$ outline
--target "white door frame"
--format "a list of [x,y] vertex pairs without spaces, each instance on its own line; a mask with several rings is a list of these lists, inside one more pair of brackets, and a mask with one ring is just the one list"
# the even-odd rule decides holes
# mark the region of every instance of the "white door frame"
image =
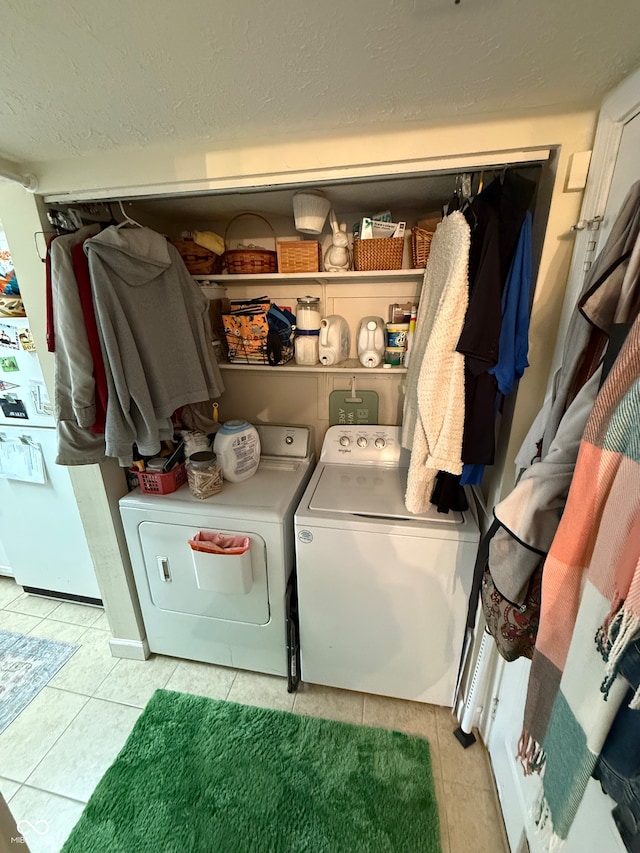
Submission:
[[[582,204],[580,219],[588,222],[604,214],[611,186],[615,166],[621,142],[624,126],[640,112],[640,67],[606,96],[602,104],[596,129],[589,171]],[[549,379],[549,384],[555,372],[560,365],[565,334],[585,277],[584,262],[588,254],[587,243],[598,239],[598,232],[585,229],[577,231],[558,332],[554,357]]]

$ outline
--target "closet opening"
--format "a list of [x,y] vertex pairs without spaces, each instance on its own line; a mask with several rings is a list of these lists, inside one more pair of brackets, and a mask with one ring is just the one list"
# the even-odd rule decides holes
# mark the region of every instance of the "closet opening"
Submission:
[[[306,236],[296,231],[293,210],[293,195],[303,189],[321,189],[349,234],[359,219],[390,209],[394,221],[406,221],[408,231],[417,222],[451,202],[460,174],[471,174],[472,195],[509,171],[537,184],[531,206],[533,218],[533,281],[537,274],[556,171],[557,150],[547,149],[533,152],[506,152],[468,156],[429,171],[417,171],[415,164],[384,164],[375,168],[380,174],[357,174],[354,168],[348,178],[334,177],[335,169],[316,174],[313,182],[293,180],[282,175],[265,176],[259,185],[254,177],[238,180],[235,186],[220,186],[213,190],[165,186],[161,192],[155,187],[124,188],[123,192],[97,190],[92,198],[85,193],[45,196],[45,210],[79,218],[85,222],[122,220],[119,201],[128,217],[174,241],[193,231],[212,231],[224,237],[227,249],[244,242],[274,249],[279,240],[299,240]],[[256,276],[252,281],[224,273],[199,282],[213,298],[244,299],[267,295],[270,299],[295,310],[298,295],[320,296],[323,314],[335,313],[347,317],[352,337],[351,364],[356,358],[354,339],[360,317],[373,313],[387,319],[390,304],[417,301],[422,283],[421,276],[401,277],[374,272],[349,274],[338,282],[307,274],[302,280],[290,275]],[[225,390],[220,400],[220,419],[243,418],[256,422],[312,424],[318,451],[329,422],[328,401],[331,391],[349,387],[351,373],[299,372],[286,365],[271,368],[222,364]],[[376,392],[380,398],[380,423],[401,424],[404,388],[401,377],[378,371],[359,376],[359,386]],[[496,463],[483,481],[484,499],[489,503],[493,492],[499,490],[516,393],[505,399],[498,425]],[[318,237],[322,257],[332,243],[329,223]],[[407,246],[403,260],[403,273],[409,273],[413,263]],[[234,221],[244,211],[260,215]]]

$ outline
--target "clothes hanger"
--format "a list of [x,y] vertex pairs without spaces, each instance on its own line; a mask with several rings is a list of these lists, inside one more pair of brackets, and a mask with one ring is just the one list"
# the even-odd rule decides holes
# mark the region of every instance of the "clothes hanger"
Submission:
[[116,225],[118,224],[118,222],[114,215],[112,206],[112,202],[106,202],[106,206],[108,210],[110,218],[108,223],[106,223],[107,226]]
[[459,192],[461,199],[459,211],[464,212],[470,206],[473,200],[472,188],[473,174],[463,173],[460,179],[460,188]]
[[446,207],[446,211],[445,215],[447,216],[453,212],[460,210],[461,203],[460,198],[460,185],[461,177],[458,173],[455,178],[455,183],[452,197]]
[[[460,193],[462,197],[462,201],[459,208],[460,212],[464,213],[472,230],[475,230],[478,223],[477,215],[474,209],[473,204],[474,198],[472,188],[473,186],[474,174],[464,173],[461,178],[461,184]],[[472,217],[470,222],[469,213]]]
[[[51,240],[66,232],[54,231],[38,231],[34,233],[34,240],[37,254],[42,263],[46,263],[47,259],[47,254],[49,242]],[[38,239],[42,235],[45,244],[43,253],[40,250]]]
[[118,204],[120,208],[124,220],[114,227],[118,230],[128,225],[134,226],[140,228],[144,227],[140,223],[128,216],[124,209],[122,201],[118,199]]
[[509,166],[505,165],[500,168],[499,175],[496,175],[497,170],[498,172],[499,167],[494,169],[494,179],[499,178],[501,185],[504,185],[508,167]]

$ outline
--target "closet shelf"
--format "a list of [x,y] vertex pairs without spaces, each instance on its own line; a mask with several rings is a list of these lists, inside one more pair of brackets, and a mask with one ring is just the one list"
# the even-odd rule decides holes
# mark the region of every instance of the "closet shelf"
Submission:
[[194,280],[201,282],[213,282],[228,285],[235,283],[261,285],[268,282],[295,282],[314,281],[321,284],[344,283],[349,283],[361,281],[372,282],[384,280],[390,280],[395,282],[410,281],[422,281],[425,271],[424,267],[419,269],[381,270],[369,271],[353,271],[342,273],[312,272],[304,273],[247,274],[233,275],[226,274],[214,275],[193,275]]
[[365,368],[358,359],[349,359],[337,365],[327,366],[321,364],[311,365],[299,365],[292,361],[286,364],[274,366],[269,365],[219,362],[219,366],[222,370],[241,371],[253,371],[275,373],[306,373],[313,374],[324,373],[339,374],[343,373],[394,376],[407,373],[407,368],[394,366],[387,368],[381,366],[376,368]]

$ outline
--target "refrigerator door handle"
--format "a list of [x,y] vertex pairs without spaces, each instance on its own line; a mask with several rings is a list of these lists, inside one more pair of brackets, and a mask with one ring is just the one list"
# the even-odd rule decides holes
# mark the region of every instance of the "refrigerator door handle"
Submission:
[[169,561],[167,557],[159,556],[157,558],[157,562],[161,581],[166,582],[172,582],[172,578],[170,572]]

